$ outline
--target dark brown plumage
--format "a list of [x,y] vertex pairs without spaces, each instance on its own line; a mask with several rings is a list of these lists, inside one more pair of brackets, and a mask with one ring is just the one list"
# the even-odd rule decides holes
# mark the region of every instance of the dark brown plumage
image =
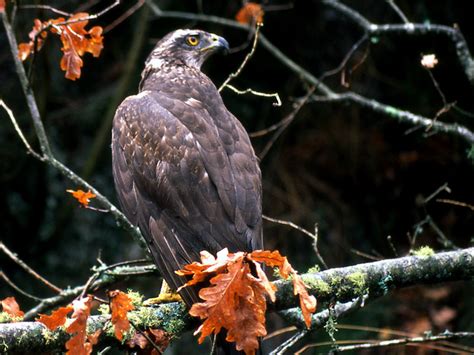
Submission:
[[[198,260],[200,251],[205,250],[214,253],[226,247],[232,252],[262,249],[261,226],[261,176],[259,166],[247,133],[241,124],[226,108],[214,84],[200,69],[203,62],[214,52],[227,47],[227,42],[222,38],[206,32],[194,30],[177,30],[164,37],[156,46],[147,59],[138,94],[125,99],[117,110],[114,120],[112,136],[112,150],[114,179],[120,203],[124,212],[131,221],[138,226],[148,242],[151,253],[164,279],[175,290],[186,281],[174,273],[190,262]],[[195,290],[186,288],[181,291],[181,295],[188,306],[199,300]]]

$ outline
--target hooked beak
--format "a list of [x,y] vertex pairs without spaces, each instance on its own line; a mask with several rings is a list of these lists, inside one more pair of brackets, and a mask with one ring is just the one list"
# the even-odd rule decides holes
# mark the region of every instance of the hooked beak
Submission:
[[227,41],[222,37],[218,36],[214,34],[211,34],[209,39],[209,43],[211,43],[206,47],[202,48],[201,51],[213,50],[221,52],[225,54],[227,54],[229,50],[229,45]]

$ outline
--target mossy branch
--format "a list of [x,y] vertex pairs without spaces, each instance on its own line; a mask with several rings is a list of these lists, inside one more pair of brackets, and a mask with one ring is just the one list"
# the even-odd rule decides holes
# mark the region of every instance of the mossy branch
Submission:
[[[400,289],[408,286],[463,280],[471,280],[474,276],[474,248],[470,248],[447,252],[430,255],[410,256],[339,268],[335,268],[316,273],[307,273],[302,276],[311,293],[317,297],[320,305],[329,302],[345,302],[355,299],[375,299],[383,296],[392,290]],[[21,352],[28,351],[49,351],[55,349],[59,349],[63,346],[66,335],[62,333],[45,333],[42,325],[32,322],[20,322],[0,325],[0,352],[5,350]],[[135,325],[140,328],[153,327],[160,327],[174,337],[194,327],[192,320],[187,314],[185,307],[180,303],[170,303],[156,308],[142,307],[137,310],[132,317]],[[294,297],[291,281],[279,280],[275,282],[278,289],[277,294],[277,302],[271,306],[271,310],[277,311],[290,310],[297,306],[298,300]],[[91,325],[91,329],[95,330],[99,327],[107,327],[106,318],[95,316],[90,319],[96,326]],[[300,320],[293,310],[286,318],[296,325],[300,325]],[[357,302],[349,305],[348,310],[354,311],[353,305],[362,307],[363,302]],[[313,324],[317,327],[316,317]],[[343,311],[340,315],[347,314]]]

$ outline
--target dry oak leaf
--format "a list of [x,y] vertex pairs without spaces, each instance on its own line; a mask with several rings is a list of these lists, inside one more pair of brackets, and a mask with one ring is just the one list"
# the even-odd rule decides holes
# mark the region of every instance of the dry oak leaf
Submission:
[[313,296],[308,294],[307,290],[302,279],[292,267],[286,257],[282,256],[278,251],[268,251],[256,250],[249,254],[248,258],[249,258],[257,262],[262,262],[271,267],[277,267],[281,276],[286,279],[290,275],[292,275],[292,280],[294,291],[294,296],[299,295],[300,306],[306,326],[309,328],[311,324],[311,314],[315,312],[317,303],[316,298]]
[[67,319],[67,315],[75,309],[70,305],[63,307],[54,310],[51,315],[39,314],[41,316],[35,320],[43,324],[50,330],[54,330],[58,327],[64,325]]
[[5,8],[6,4],[5,0],[0,0],[0,13],[5,11]]
[[90,191],[85,192],[81,189],[77,190],[71,190],[69,189],[65,191],[68,192],[72,194],[74,198],[76,198],[80,204],[84,207],[87,207],[89,204],[91,199],[96,197],[96,195],[89,190]]
[[251,2],[248,2],[240,9],[235,18],[239,23],[248,24],[252,24],[255,22],[259,24],[263,23],[264,12],[260,4],[255,3]]
[[229,265],[227,273],[219,274],[210,280],[211,286],[200,290],[199,296],[204,302],[194,304],[189,313],[194,316],[206,319],[194,334],[201,333],[198,342],[202,343],[206,336],[219,333],[222,327],[228,330],[226,340],[230,342],[236,342],[236,350],[244,350],[246,354],[254,354],[259,345],[258,338],[266,335],[265,322],[266,301],[265,294],[266,289],[251,275],[249,264],[244,262],[244,257]]
[[226,248],[217,253],[217,259],[205,251],[201,253],[202,263],[196,262],[185,266],[183,270],[176,271],[177,275],[193,277],[183,287],[194,285],[200,282],[209,280],[211,286],[203,288],[199,291],[199,296],[204,302],[194,303],[189,313],[204,320],[202,324],[194,334],[201,333],[197,342],[201,343],[206,336],[219,333],[223,327],[227,330],[227,341],[236,343],[237,350],[243,350],[247,354],[254,354],[259,345],[258,338],[266,335],[265,323],[266,295],[274,302],[276,288],[268,279],[259,262],[272,267],[278,267],[281,275],[285,278],[291,275],[294,288],[294,294],[299,296],[302,313],[306,324],[309,328],[311,321],[311,314],[316,310],[316,300],[314,296],[309,295],[302,280],[297,273],[291,266],[286,258],[277,251],[264,251],[258,250],[251,253],[229,253]]
[[[40,50],[47,35],[46,28],[52,33],[59,35],[62,45],[61,51],[64,52],[60,62],[61,69],[66,72],[65,77],[71,80],[77,80],[81,75],[81,69],[83,65],[82,56],[87,52],[91,53],[95,58],[99,56],[103,47],[102,27],[96,26],[87,31],[85,28],[88,22],[89,13],[77,13],[66,19],[61,17],[43,22],[37,19],[34,20],[34,26],[29,35],[30,39],[30,43],[20,43],[18,47],[18,55],[21,60],[25,60],[31,53],[33,49],[35,38],[37,38],[37,46],[36,50]],[[41,33],[40,37],[37,33]]]
[[93,345],[92,343],[88,341],[87,332],[87,320],[90,314],[93,299],[91,295],[72,302],[74,311],[70,319],[67,320],[66,325],[66,332],[72,335],[65,345],[66,349],[68,350],[66,354],[71,355],[87,355],[91,354]]
[[24,312],[20,310],[20,308],[15,298],[13,297],[8,297],[4,299],[0,301],[0,302],[2,306],[2,311],[7,313],[8,314],[13,318],[21,318],[24,316]]
[[127,316],[127,312],[136,308],[132,305],[132,299],[125,293],[116,289],[115,291],[110,291],[108,295],[110,299],[111,321],[114,326],[115,332],[115,336],[118,340],[122,341],[123,337],[123,333],[128,331],[130,327],[130,323]]

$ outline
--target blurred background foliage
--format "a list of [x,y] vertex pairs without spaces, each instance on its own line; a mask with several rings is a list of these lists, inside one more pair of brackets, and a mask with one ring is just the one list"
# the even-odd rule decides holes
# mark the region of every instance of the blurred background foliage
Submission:
[[[437,250],[442,249],[437,233],[427,225],[418,226],[428,215],[446,236],[460,247],[471,246],[474,233],[474,213],[471,209],[423,200],[446,182],[452,193],[442,192],[437,196],[474,204],[474,179],[473,158],[468,157],[469,146],[459,138],[400,123],[393,119],[353,105],[337,103],[308,102],[261,162],[264,191],[264,213],[269,216],[292,221],[312,231],[315,223],[319,225],[319,249],[330,268],[369,261],[354,250],[380,258],[406,255],[409,251],[408,235],[417,234],[416,247],[428,245]],[[98,60],[86,54],[81,78],[74,82],[65,79],[59,65],[60,41],[51,35],[35,60],[31,80],[55,155],[116,203],[111,171],[110,124],[116,107],[126,96],[136,93],[144,61],[158,39],[176,28],[194,27],[221,34],[234,47],[252,43],[247,32],[209,23],[154,17],[146,5],[105,34],[104,49]],[[42,275],[61,287],[84,285],[98,257],[107,264],[143,257],[143,252],[115,223],[111,216],[80,208],[65,190],[77,188],[55,171],[26,154],[5,113],[0,112],[0,239]],[[456,102],[468,115],[452,109],[438,119],[445,122],[456,122],[474,128],[474,91],[458,63],[453,43],[447,37],[436,35],[412,36],[402,34],[372,38],[365,61],[348,77],[350,88],[342,87],[340,74],[324,81],[338,92],[350,90],[414,113],[433,118],[444,105],[428,73],[420,64],[421,54],[435,53],[440,61],[433,73],[448,102]],[[315,0],[289,2],[270,0],[263,3],[267,9],[262,33],[283,52],[317,77],[338,65],[363,32],[352,22]],[[376,302],[343,322],[415,332],[430,330],[473,330],[472,284],[463,283],[405,290]],[[248,95],[237,95],[226,88],[222,94],[226,105],[242,122],[249,132],[260,130],[281,120],[292,112],[295,102],[306,94],[307,85],[262,47],[257,47],[255,55],[233,85],[268,92],[278,92],[284,104],[280,107],[272,106],[272,100]],[[469,1],[400,1],[396,2],[412,22],[458,25],[473,50],[474,46],[472,15],[466,8]],[[311,239],[296,230],[264,221],[264,236],[267,249],[280,249],[301,272],[317,263]],[[34,143],[34,134],[26,104],[14,68],[3,28],[0,32],[0,96],[11,107],[28,138]],[[241,1],[156,1],[162,9],[205,13],[232,19],[242,5]],[[399,17],[384,1],[345,1],[375,23],[400,23]],[[203,67],[217,85],[239,66],[249,49],[245,49],[224,57],[216,56]],[[1,269],[21,288],[40,297],[51,296],[51,291],[27,275],[1,254]],[[58,16],[46,10],[26,9],[17,12],[15,26],[18,42],[27,41],[34,18],[48,19]],[[110,3],[103,1],[51,1],[47,3],[68,12],[98,12]],[[106,27],[134,5],[135,1],[124,2],[91,24]],[[150,296],[158,291],[160,282],[133,280],[122,287],[138,289]],[[14,294],[25,310],[33,303],[1,283],[0,298]],[[373,333],[342,330],[335,335],[338,339],[374,337]],[[258,155],[272,136],[267,136],[251,139]],[[363,58],[366,46],[362,46],[349,63],[353,65]],[[316,341],[328,340],[322,331],[313,336]],[[40,4],[45,2],[33,0],[27,3]],[[389,235],[394,247],[386,240]]]

